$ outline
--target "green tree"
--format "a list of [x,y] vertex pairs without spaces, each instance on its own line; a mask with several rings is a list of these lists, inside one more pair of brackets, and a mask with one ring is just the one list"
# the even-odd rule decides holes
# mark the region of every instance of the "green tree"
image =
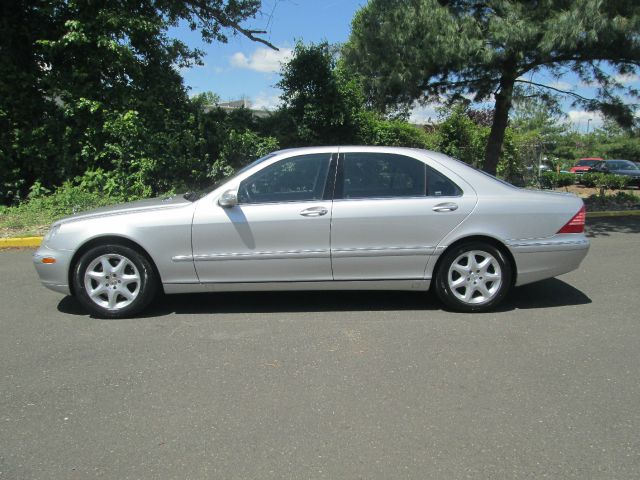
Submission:
[[[637,71],[640,57],[640,6],[638,2],[614,0],[492,0],[481,2],[466,0],[372,0],[355,15],[350,39],[344,50],[346,59],[365,79],[367,97],[380,109],[412,104],[416,100],[445,96],[453,99],[470,93],[476,101],[495,100],[495,113],[485,151],[484,169],[495,174],[502,148],[513,98],[514,86],[519,82],[545,90],[558,88],[522,79],[523,74],[544,70],[555,76],[570,69],[584,81],[598,84],[598,97],[591,99],[572,93],[573,101],[590,110],[599,110],[628,126],[634,122],[632,108],[619,96],[624,87],[608,71],[625,74]],[[633,89],[627,89],[624,93],[637,96]]]
[[[200,62],[202,53],[169,36],[169,28],[185,21],[193,30],[199,30],[204,41],[226,41],[228,33],[238,33],[258,42],[270,44],[258,36],[260,32],[246,28],[243,23],[258,12],[260,0],[4,0],[0,5],[0,202],[11,202],[23,197],[34,182],[40,179],[46,188],[92,168],[115,169],[135,151],[137,163],[153,158],[152,174],[155,190],[161,189],[175,178],[180,181],[199,164],[193,154],[194,111],[188,100],[178,69]],[[119,140],[113,140],[113,123],[116,118],[127,119],[124,123],[137,140],[135,149],[122,145],[127,154],[123,157],[119,151]],[[126,134],[126,143],[133,138]]]
[[295,46],[293,57],[283,66],[281,79],[278,85],[282,90],[283,109],[291,119],[296,129],[296,137],[289,140],[300,145],[321,145],[346,143],[355,138],[358,127],[358,115],[362,111],[364,104],[359,78],[349,74],[346,69],[340,67],[337,61],[337,50],[324,41],[323,43],[306,45],[299,43]]

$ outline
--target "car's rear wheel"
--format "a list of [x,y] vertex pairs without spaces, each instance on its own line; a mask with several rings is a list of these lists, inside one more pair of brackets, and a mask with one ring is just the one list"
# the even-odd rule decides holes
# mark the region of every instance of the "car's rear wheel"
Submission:
[[499,304],[507,294],[511,286],[513,273],[510,263],[505,256],[502,251],[487,243],[474,241],[461,244],[445,252],[438,269],[434,286],[436,293],[443,303],[456,311],[467,312],[478,312],[490,310]]
[[74,282],[74,290],[79,301],[94,315],[103,318],[120,318],[132,316],[144,309],[156,295],[158,280],[151,264],[147,258],[133,249],[122,245],[102,245],[90,249],[81,256],[75,266],[73,278]]

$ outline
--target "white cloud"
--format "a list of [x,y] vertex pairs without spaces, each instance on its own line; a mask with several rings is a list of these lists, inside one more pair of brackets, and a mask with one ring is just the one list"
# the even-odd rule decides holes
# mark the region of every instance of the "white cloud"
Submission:
[[640,76],[636,74],[632,73],[628,73],[630,74],[619,74],[614,77],[616,81],[622,84],[627,84],[636,82],[640,81]]
[[591,131],[596,128],[601,127],[603,123],[603,118],[601,114],[597,112],[593,112],[576,110],[570,110],[567,114],[567,123],[571,124],[580,131],[586,130],[588,125]]
[[438,118],[438,113],[436,110],[437,104],[430,104],[420,105],[417,101],[414,105],[409,118],[409,122],[414,124],[421,125],[429,124],[437,122]]
[[279,72],[282,63],[288,61],[291,57],[293,50],[290,48],[281,48],[277,51],[264,47],[258,47],[248,58],[243,52],[237,52],[232,55],[230,59],[230,64],[234,67],[248,69],[260,72],[270,73]]
[[260,110],[265,110],[272,111],[277,109],[280,104],[280,100],[279,95],[275,94],[268,94],[265,92],[261,92],[251,100],[251,105],[253,109]]
[[566,91],[572,91],[575,87],[575,85],[573,85],[567,82],[561,81],[556,81],[549,84],[550,87]]

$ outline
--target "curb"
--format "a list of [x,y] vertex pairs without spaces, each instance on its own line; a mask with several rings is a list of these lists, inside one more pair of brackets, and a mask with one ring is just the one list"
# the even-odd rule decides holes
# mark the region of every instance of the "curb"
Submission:
[[640,210],[624,210],[622,211],[601,211],[587,212],[586,214],[587,218],[612,217],[636,216],[640,215]]
[[[4,248],[39,247],[44,237],[16,237],[14,238],[0,238],[0,249]],[[640,216],[640,210],[629,210],[627,211],[605,211],[587,212],[586,214],[587,218],[614,217]]]
[[0,249],[5,248],[35,247],[39,247],[44,237],[17,237],[15,238],[0,238]]

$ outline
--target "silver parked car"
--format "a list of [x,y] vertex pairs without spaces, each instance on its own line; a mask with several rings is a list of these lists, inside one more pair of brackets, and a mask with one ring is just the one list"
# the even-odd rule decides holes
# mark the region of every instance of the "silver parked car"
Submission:
[[451,309],[467,312],[489,310],[503,300],[510,288],[559,275],[576,269],[587,253],[590,243],[584,235],[585,212],[582,200],[573,195],[519,189],[442,154],[416,149],[381,147],[317,147],[278,151],[259,159],[209,191],[141,201],[81,213],[54,223],[33,259],[43,285],[57,292],[74,295],[92,314],[103,317],[133,316],[147,306],[157,293],[334,289],[351,290],[432,290]]

